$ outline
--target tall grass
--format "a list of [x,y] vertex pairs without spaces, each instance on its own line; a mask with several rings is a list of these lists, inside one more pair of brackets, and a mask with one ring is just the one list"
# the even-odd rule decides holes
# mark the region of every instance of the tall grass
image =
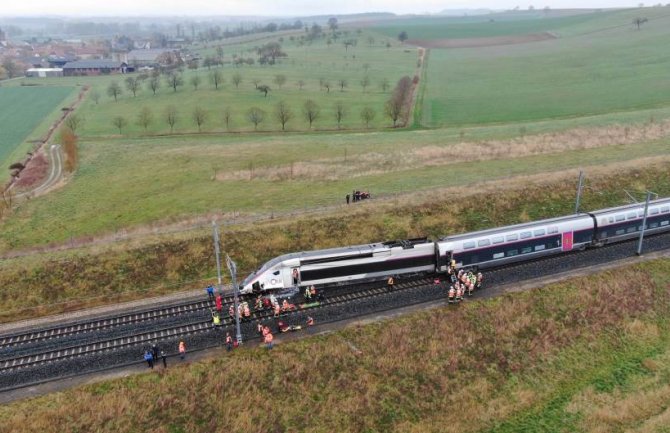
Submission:
[[[0,432],[66,431],[131,432],[154,426],[157,431],[209,432],[214,430],[255,432],[282,431],[367,432],[371,431],[454,432],[500,431],[597,431],[588,423],[601,406],[620,407],[620,412],[598,415],[616,429],[616,419],[648,422],[647,427],[659,424],[656,415],[664,416],[665,405],[659,403],[665,396],[663,374],[658,374],[656,393],[648,387],[638,395],[650,404],[638,412],[626,409],[632,402],[617,392],[642,381],[649,366],[659,365],[668,355],[670,299],[670,260],[664,259],[523,293],[451,307],[443,307],[397,319],[279,345],[272,351],[254,347],[227,355],[220,351],[213,359],[122,379],[107,381],[0,407]],[[597,388],[611,400],[592,398]],[[584,401],[596,401],[592,408]]]

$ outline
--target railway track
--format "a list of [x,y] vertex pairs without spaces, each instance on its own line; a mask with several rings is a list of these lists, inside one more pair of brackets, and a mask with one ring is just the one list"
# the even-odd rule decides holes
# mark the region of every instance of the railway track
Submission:
[[[234,320],[226,315],[219,330],[214,329],[208,311],[213,303],[209,300],[188,302],[137,312],[10,335],[0,336],[0,378],[0,391],[53,380],[64,375],[70,376],[139,361],[139,355],[150,343],[158,342],[171,346],[175,340],[187,337],[199,348],[221,345],[226,331],[233,331]],[[432,277],[397,280],[392,294],[388,293],[386,285],[382,282],[360,284],[356,286],[338,286],[321,291],[328,296],[322,302],[298,305],[295,310],[283,313],[280,317],[287,323],[295,322],[304,323],[305,315],[312,315],[321,323],[351,318],[366,311],[383,311],[414,303],[439,299],[445,295],[444,290],[436,288]],[[541,277],[630,257],[634,251],[634,242],[630,241],[587,250],[510,265],[486,271],[484,287],[494,287],[530,278]],[[255,335],[254,322],[259,320],[269,324],[274,317],[271,310],[253,311],[251,319],[241,324],[245,340]],[[648,252],[670,249],[670,233],[647,238],[645,246]],[[497,290],[484,290],[475,294],[475,297],[496,295]],[[232,295],[224,296],[224,303],[232,304]],[[207,311],[206,318],[193,317]],[[113,336],[104,330],[118,328],[112,332]],[[82,334],[81,338],[66,337]]]
[[[211,320],[202,320],[178,326],[169,327],[132,335],[102,340],[90,343],[74,345],[38,353],[0,359],[0,373],[6,373],[17,369],[70,359],[92,354],[117,350],[125,347],[150,344],[151,342],[174,338],[179,338],[201,332],[212,331],[213,327]],[[384,286],[377,286],[359,291],[330,296],[322,301],[311,303],[282,313],[280,317],[287,318],[302,312],[346,303],[367,298],[389,294],[388,289]],[[393,292],[400,292],[429,284],[432,280],[428,278],[400,282],[394,287]],[[252,314],[251,320],[263,320],[275,317],[273,311],[265,309],[256,311]],[[222,320],[222,324],[219,328],[231,328],[234,324],[234,318],[227,317]],[[51,338],[46,335],[38,338]],[[42,334],[48,331],[43,331],[36,334]]]

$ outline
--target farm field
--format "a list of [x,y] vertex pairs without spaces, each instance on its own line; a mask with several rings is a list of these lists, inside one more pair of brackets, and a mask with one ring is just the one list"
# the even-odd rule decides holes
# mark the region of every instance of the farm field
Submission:
[[46,117],[56,110],[66,97],[73,93],[73,87],[49,87],[48,89],[32,87],[8,87],[2,86],[0,90],[0,137],[0,166],[4,171],[12,163],[23,159],[25,152],[16,152],[19,146]]
[[[298,341],[279,342],[272,351],[253,346],[227,354],[222,350],[209,359],[191,363],[170,359],[168,369],[85,385],[66,391],[0,406],[0,432],[42,432],[48,429],[109,432],[134,432],[152,425],[166,426],[166,431],[208,432],[218,429],[233,432],[264,430],[267,425],[282,431],[330,431],[349,432],[382,431],[451,432],[590,432],[613,431],[662,432],[667,430],[669,391],[670,330],[669,259],[662,259],[489,300],[476,300],[456,306],[443,306],[385,322],[354,327]],[[463,332],[453,332],[453,323],[458,323]],[[289,402],[277,408],[276,401]]]
[[526,44],[456,49],[434,49],[430,51],[421,123],[433,127],[513,122],[574,117],[668,106],[669,101],[666,96],[670,91],[670,78],[666,73],[670,60],[665,54],[665,44],[661,43],[670,36],[670,13],[664,8],[644,10],[651,20],[638,31],[630,22],[640,11],[628,11],[605,14],[603,18],[565,28],[567,34],[556,39]]

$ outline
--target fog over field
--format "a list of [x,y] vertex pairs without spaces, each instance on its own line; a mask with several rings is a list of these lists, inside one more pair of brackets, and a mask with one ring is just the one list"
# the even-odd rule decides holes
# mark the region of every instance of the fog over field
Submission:
[[64,3],[44,0],[31,0],[22,2],[6,2],[0,11],[0,16],[37,15],[81,16],[92,15],[97,16],[180,15],[194,16],[217,15],[288,16],[299,16],[329,14],[345,14],[371,12],[389,12],[403,14],[439,13],[446,10],[483,9],[503,10],[516,8],[525,9],[532,5],[536,8],[550,7],[555,9],[562,8],[627,8],[638,7],[639,2],[627,0],[553,0],[535,4],[531,2],[521,4],[511,0],[458,0],[454,1],[426,0],[411,2],[396,0],[371,0],[364,2],[349,0],[330,2],[307,0],[281,0],[277,1],[257,0],[235,0],[223,2],[212,2],[208,0],[196,0],[186,3],[174,0],[136,2],[131,0],[119,0],[115,2],[93,2],[81,0],[70,0]]

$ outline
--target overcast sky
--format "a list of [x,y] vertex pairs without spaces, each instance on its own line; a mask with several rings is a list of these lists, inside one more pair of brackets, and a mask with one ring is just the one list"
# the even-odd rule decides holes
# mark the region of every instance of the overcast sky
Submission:
[[0,16],[38,15],[89,16],[129,16],[146,15],[193,16],[226,15],[299,16],[331,14],[345,14],[376,11],[391,12],[400,14],[415,13],[435,13],[445,9],[475,8],[508,9],[518,6],[525,10],[530,4],[540,9],[547,5],[553,8],[586,8],[635,7],[640,1],[616,0],[443,0],[327,0],[188,0],[2,0],[0,8]]

